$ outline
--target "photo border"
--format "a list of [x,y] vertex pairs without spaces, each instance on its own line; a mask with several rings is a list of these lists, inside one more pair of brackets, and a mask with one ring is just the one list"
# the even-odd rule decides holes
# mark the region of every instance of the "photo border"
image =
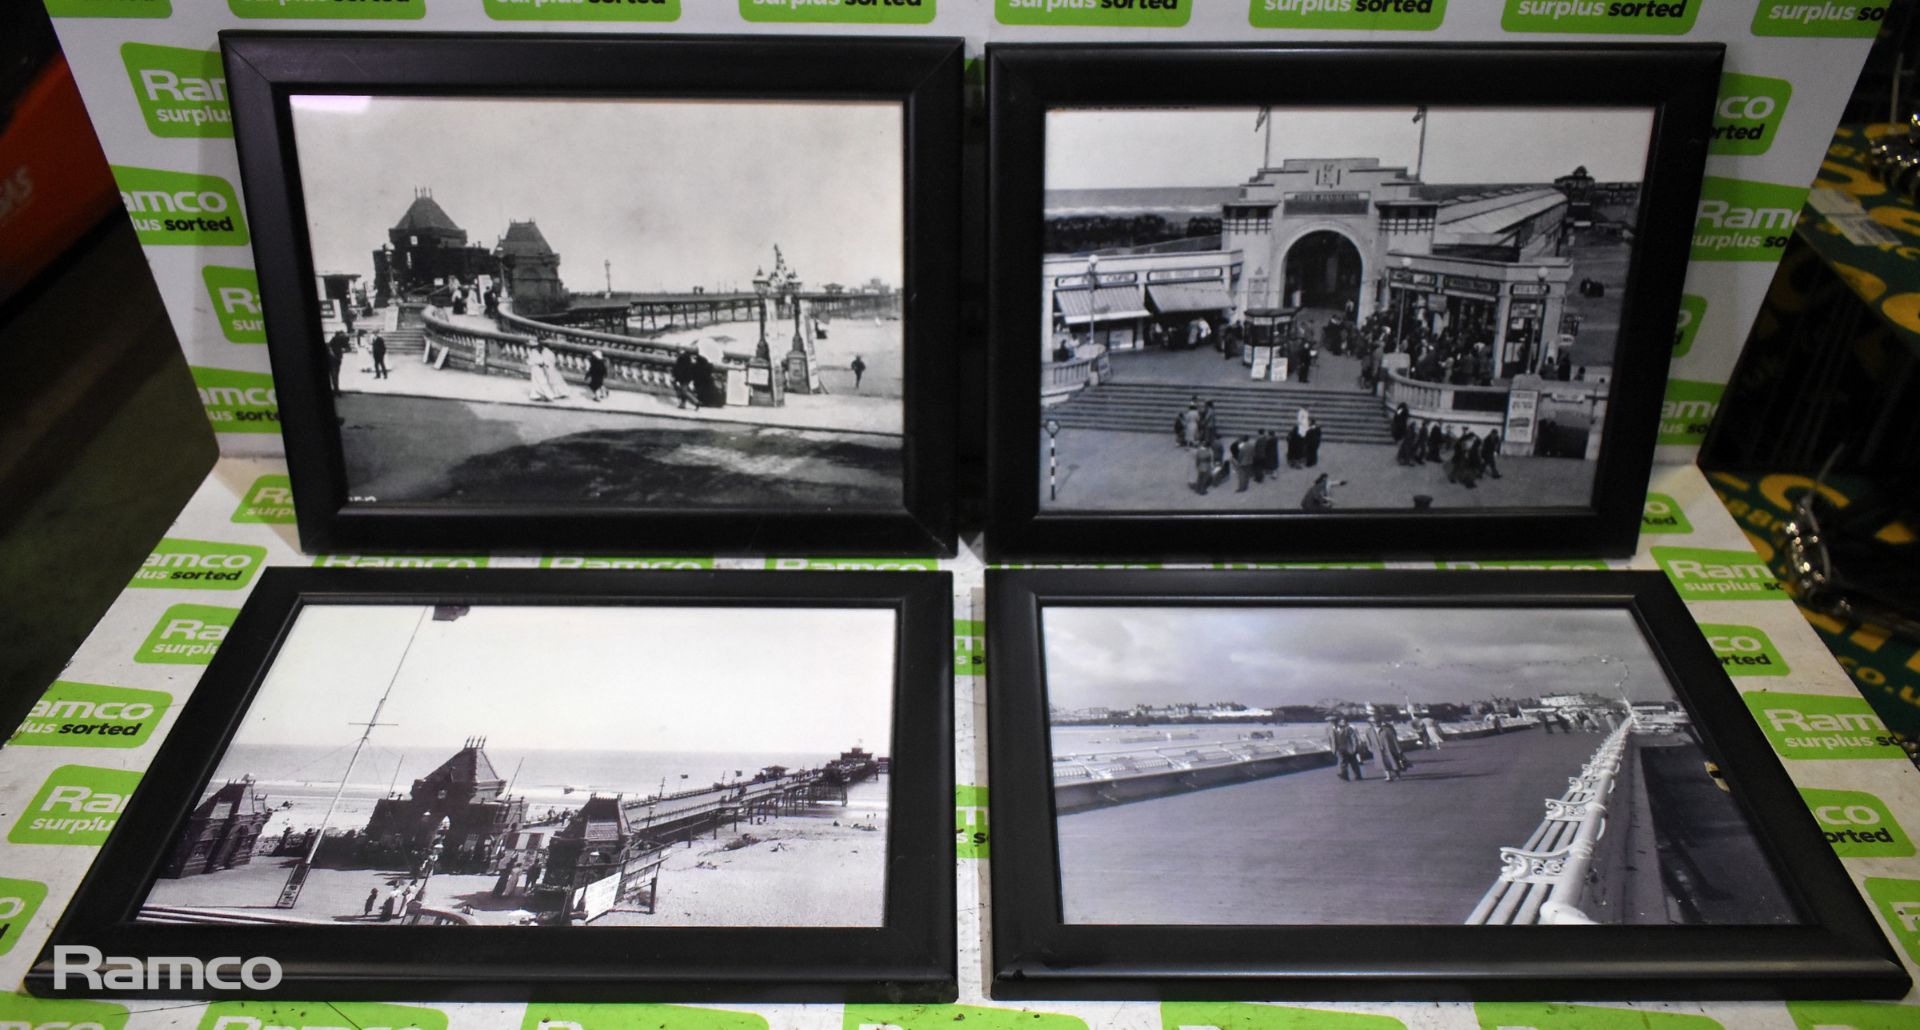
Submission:
[[[1718,43],[1670,45],[1103,45],[991,44],[986,55],[990,142],[988,545],[993,561],[1070,559],[1191,561],[1271,558],[1608,557],[1632,554],[1651,465],[1724,48]],[[1040,340],[1044,210],[1045,114],[1050,107],[1105,106],[1630,106],[1655,110],[1641,197],[1640,233],[1631,259],[1603,441],[1588,506],[1331,512],[1048,511],[1042,508]]]
[[[576,550],[686,554],[803,549],[809,553],[951,555],[955,549],[954,500],[957,293],[962,44],[959,39],[477,34],[290,33],[228,30],[220,34],[301,546],[305,552],[538,549],[560,539]],[[349,487],[323,351],[308,229],[288,98],[293,93],[332,93],[471,98],[710,99],[785,101],[879,100],[903,105],[903,410],[901,503],[839,512],[829,505],[784,508],[586,505],[551,502],[490,505],[348,503]]]
[[[264,573],[24,982],[40,996],[423,1001],[692,1001],[719,997],[745,1002],[951,1002],[958,992],[951,813],[954,788],[951,655],[952,584],[946,572],[626,572],[591,570],[371,570],[274,568]],[[884,924],[878,927],[454,927],[444,926],[186,927],[134,921],[152,885],[304,606],[311,604],[409,605],[472,604],[885,609],[896,613]],[[284,980],[273,991],[119,991],[54,988],[51,965],[56,946],[92,945],[108,956],[270,956],[281,962]]]
[[[1654,572],[1410,571],[988,571],[987,580],[989,676],[989,757],[994,807],[991,993],[996,999],[1205,1000],[1363,999],[1368,1000],[1633,1000],[1894,998],[1910,988],[1908,974],[1672,586]],[[1068,924],[1063,922],[1040,611],[1045,605],[1219,607],[1245,605],[1603,608],[1631,613],[1806,923],[1792,926],[1485,926]]]

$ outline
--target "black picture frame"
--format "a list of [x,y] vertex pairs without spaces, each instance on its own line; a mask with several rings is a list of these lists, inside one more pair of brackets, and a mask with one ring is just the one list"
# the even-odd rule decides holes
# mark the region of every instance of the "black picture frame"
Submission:
[[[1901,996],[1911,980],[1672,586],[1657,572],[1189,571],[989,570],[987,579],[991,782],[994,798],[991,994],[1002,999],[1363,999],[1368,1000],[1861,998]],[[1689,713],[1708,752],[1806,922],[1795,925],[1563,926],[1068,924],[1063,916],[1041,619],[1047,605],[1205,607],[1250,605],[1607,608],[1630,612]]]
[[[51,972],[56,947],[83,944],[120,956],[268,956],[281,963],[283,979],[271,992],[162,989],[140,996],[384,1000],[673,1001],[707,999],[795,1002],[952,1001],[956,995],[955,893],[949,811],[952,802],[951,581],[948,573],[650,572],[271,569],[264,573],[25,981],[30,991],[47,997],[89,994],[84,984],[57,988]],[[309,604],[483,604],[875,609],[897,613],[884,923],[876,927],[595,927],[407,925],[394,927],[169,925],[134,921],[155,878],[301,610]]]
[[[1625,556],[1632,552],[1652,456],[1723,52],[1719,44],[1649,45],[1103,45],[994,44],[986,49],[990,144],[988,543],[994,561],[1049,560],[1207,561],[1220,559]],[[1253,107],[1290,105],[1636,106],[1657,111],[1641,193],[1641,229],[1632,258],[1605,427],[1589,505],[1539,508],[1242,512],[1048,510],[1041,351],[1034,333],[1043,324],[1044,120],[1049,108],[1180,105]],[[1293,475],[1280,504],[1293,505],[1313,478]]]
[[[575,549],[602,552],[696,554],[804,549],[810,553],[949,555],[955,550],[954,479],[957,284],[962,45],[957,39],[481,34],[278,33],[228,30],[220,33],[301,547],[306,551],[535,551],[562,539]],[[780,508],[526,504],[496,505],[352,503],[319,325],[310,315],[319,305],[288,97],[292,93],[396,96],[808,100],[887,100],[902,104],[904,161],[904,378],[901,503],[897,506]]]

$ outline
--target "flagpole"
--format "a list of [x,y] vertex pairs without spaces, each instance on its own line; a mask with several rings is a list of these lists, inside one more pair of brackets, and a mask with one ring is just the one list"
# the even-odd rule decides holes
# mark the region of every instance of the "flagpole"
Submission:
[[1427,133],[1427,111],[1426,107],[1420,107],[1417,118],[1420,125],[1420,133],[1415,174],[1415,180],[1422,180],[1424,164],[1424,152]]

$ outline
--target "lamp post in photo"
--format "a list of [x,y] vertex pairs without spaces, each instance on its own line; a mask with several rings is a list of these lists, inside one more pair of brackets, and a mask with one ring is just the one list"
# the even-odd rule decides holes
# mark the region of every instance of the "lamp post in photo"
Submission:
[[1410,271],[1413,263],[1411,257],[1403,256],[1400,261],[1402,270],[1409,275],[1400,285],[1400,301],[1396,318],[1395,337],[1395,348],[1402,353],[1408,353],[1404,331],[1408,295],[1411,289]]
[[1050,418],[1043,424],[1048,436],[1049,464],[1049,500],[1057,500],[1057,436],[1061,428],[1060,424],[1056,419]]
[[784,402],[784,380],[782,375],[776,374],[770,348],[767,330],[768,313],[767,304],[777,286],[775,278],[757,268],[755,277],[752,281],[758,302],[759,334],[754,354],[747,366],[748,401],[750,406],[781,406]]

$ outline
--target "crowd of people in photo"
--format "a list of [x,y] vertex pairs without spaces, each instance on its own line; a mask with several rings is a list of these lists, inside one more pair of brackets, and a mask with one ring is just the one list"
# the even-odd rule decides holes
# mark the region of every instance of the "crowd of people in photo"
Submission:
[[1482,436],[1471,429],[1456,429],[1437,420],[1422,423],[1412,418],[1407,404],[1401,403],[1390,420],[1390,433],[1397,444],[1396,463],[1409,468],[1437,463],[1444,468],[1448,482],[1473,490],[1482,476],[1496,479],[1503,478],[1498,464],[1501,442],[1499,430],[1491,428]]
[[[1195,396],[1174,421],[1175,445],[1190,452],[1194,463],[1195,480],[1190,487],[1203,496],[1216,486],[1223,486],[1230,478],[1236,483],[1235,492],[1246,492],[1251,484],[1279,481],[1284,443],[1284,459],[1286,468],[1309,469],[1318,466],[1321,428],[1307,408],[1297,409],[1295,423],[1283,437],[1271,427],[1228,440],[1220,431],[1213,402]],[[1333,481],[1328,474],[1319,474],[1302,498],[1300,507],[1313,512],[1333,509],[1332,488],[1345,485],[1345,481]]]

